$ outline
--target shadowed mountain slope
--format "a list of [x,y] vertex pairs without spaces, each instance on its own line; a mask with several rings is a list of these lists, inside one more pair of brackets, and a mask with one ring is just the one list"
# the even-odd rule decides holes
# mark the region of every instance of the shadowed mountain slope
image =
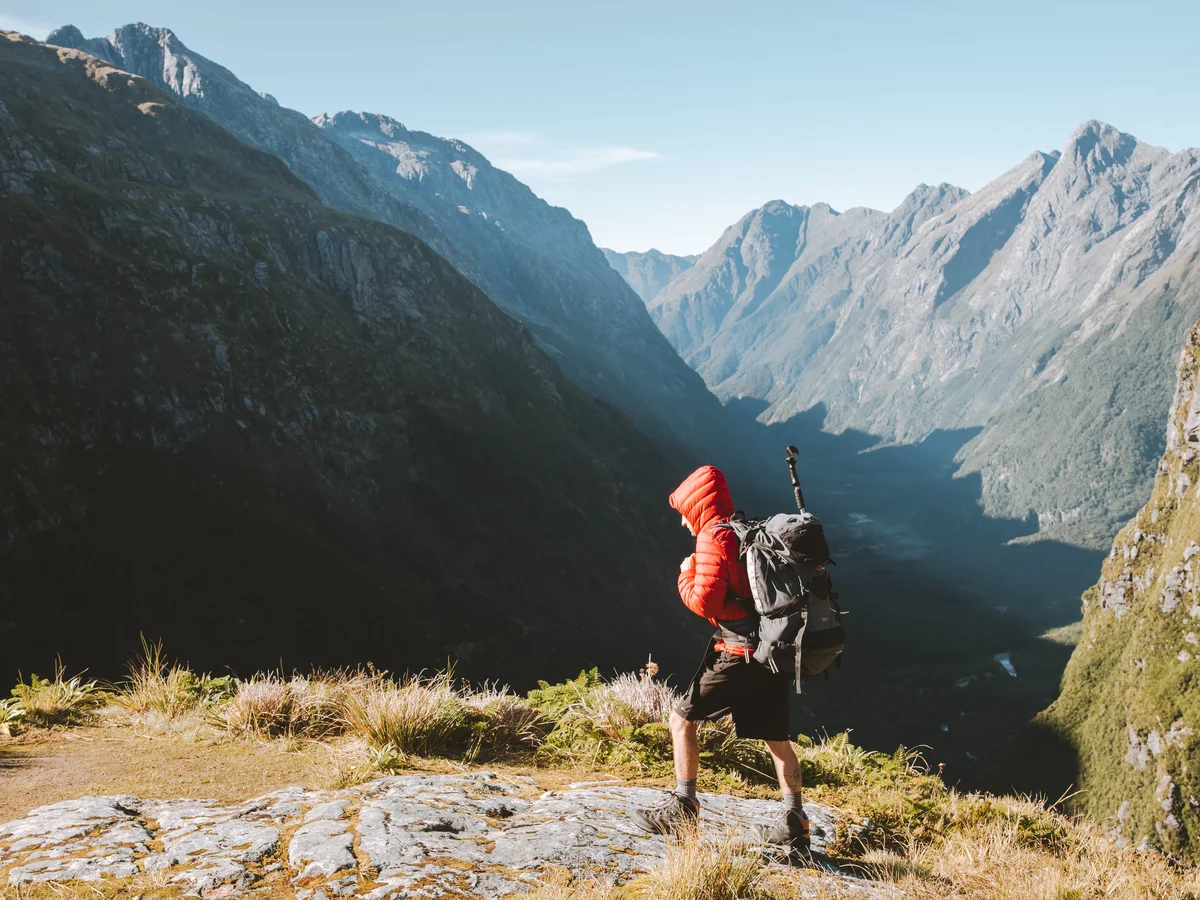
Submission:
[[576,670],[596,654],[598,636],[619,619],[627,639],[602,651],[608,664],[634,666],[688,622],[674,595],[673,572],[688,542],[664,503],[679,474],[620,413],[584,395],[539,348],[529,333],[421,241],[388,225],[331,211],[276,158],[252,148],[142,79],[82,53],[6,34],[0,40],[0,261],[7,285],[0,308],[0,524],[0,627],[6,667],[43,671],[56,654],[89,662],[102,677],[127,657],[143,630],[198,666],[342,665],[370,659],[381,666],[418,668],[458,658],[464,675],[502,668],[516,682]]
[[1200,293],[1186,288],[1200,248],[1200,161],[1195,150],[1173,153],[1148,145],[1097,121],[1078,129],[1061,153],[1036,153],[973,195],[948,185],[920,187],[890,214],[862,208],[839,213],[825,205],[797,207],[776,201],[748,214],[651,302],[651,313],[670,340],[722,398],[756,398],[768,402],[761,420],[775,423],[824,402],[832,429],[857,428],[895,440],[919,440],[938,428],[984,427],[961,453],[966,471],[981,471],[988,511],[1017,517],[1035,509],[1043,534],[1094,546],[1103,544],[1150,490],[1145,474],[1162,448],[1158,424],[1169,403],[1174,349],[1200,312]]
[[249,144],[276,155],[330,207],[391,223],[424,239],[505,310],[522,321],[571,379],[586,391],[624,409],[640,427],[658,437],[728,462],[745,450],[719,423],[725,421],[721,406],[657,330],[637,296],[610,267],[583,224],[564,209],[548,205],[514,177],[498,169],[466,144],[411,130],[385,115],[351,112],[317,116],[313,122],[242,83],[230,71],[190,50],[170,30],[139,24],[120,27],[105,39],[87,39],[72,25],[53,31],[47,42],[80,49],[144,77],[206,115]]

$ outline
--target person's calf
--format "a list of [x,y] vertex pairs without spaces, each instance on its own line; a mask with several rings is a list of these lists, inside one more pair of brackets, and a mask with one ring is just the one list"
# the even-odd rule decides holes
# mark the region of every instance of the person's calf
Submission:
[[789,795],[795,795],[797,802],[801,793],[802,783],[802,774],[800,765],[790,741],[766,741],[768,749],[773,759],[782,792],[786,801]]
[[672,738],[675,774],[678,782],[694,782],[697,778],[699,766],[698,725],[685,719],[676,712],[672,712],[669,722]]

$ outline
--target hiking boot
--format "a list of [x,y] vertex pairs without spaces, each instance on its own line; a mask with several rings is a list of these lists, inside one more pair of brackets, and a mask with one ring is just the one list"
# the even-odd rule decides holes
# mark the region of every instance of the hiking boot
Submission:
[[806,854],[811,851],[810,825],[807,818],[802,812],[787,810],[775,824],[767,826],[757,826],[751,831],[755,841],[762,844],[786,847],[791,851]]
[[678,834],[683,828],[696,824],[700,807],[698,802],[675,792],[668,792],[662,801],[652,807],[635,810],[632,817],[637,825],[651,834],[672,835]]

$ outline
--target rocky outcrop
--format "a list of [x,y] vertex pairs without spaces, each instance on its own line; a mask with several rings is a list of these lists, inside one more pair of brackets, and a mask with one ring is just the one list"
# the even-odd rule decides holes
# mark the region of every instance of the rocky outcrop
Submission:
[[1167,428],[1167,450],[1158,464],[1152,498],[1117,536],[1097,584],[1084,595],[1083,637],[1066,669],[1060,697],[1037,722],[1064,737],[1078,756],[1081,792],[1077,801],[1125,841],[1150,843],[1166,851],[1197,857],[1200,838],[1200,773],[1195,766],[1200,728],[1200,690],[1196,689],[1200,656],[1200,444],[1197,433],[1200,404],[1200,325],[1189,333],[1178,369],[1178,379]]
[[[140,78],[85,54],[5,34],[0,39],[0,262],[5,278],[0,330],[0,596],[21,597],[0,615],[6,667],[38,670],[58,653],[116,674],[144,632],[199,667],[346,664],[368,659],[393,670],[462,661],[461,675],[502,667],[507,679],[531,681],[545,671],[572,673],[593,656],[633,667],[685,626],[673,594],[674,527],[662,499],[678,478],[651,443],[614,410],[579,392],[522,327],[418,239],[391,226],[330,211],[274,157],[254,149]],[[636,618],[640,637],[614,648],[604,638],[606,625]]]
[[1100,547],[1142,501],[1149,488],[1145,473],[1162,449],[1158,426],[1168,407],[1174,350],[1200,311],[1200,158],[1194,149],[1171,154],[1098,122],[1087,122],[1073,134],[1062,152],[1036,153],[973,195],[948,185],[919,187],[892,213],[791,206],[778,200],[748,214],[650,303],[651,313],[670,340],[722,398],[754,397],[769,404],[760,418],[779,423],[819,403],[828,406],[828,429],[860,428],[888,439],[917,440],[937,429],[983,428],[961,454],[966,471],[980,470],[989,512],[1022,517],[1033,508],[1044,534]]
[[350,112],[318,116],[312,121],[241,82],[232,72],[186,47],[169,29],[137,24],[119,28],[106,38],[88,40],[71,25],[52,32],[47,41],[85,51],[145,78],[218,123],[242,140],[278,157],[330,207],[393,224],[422,238],[506,311],[529,327],[542,348],[587,392],[619,407],[648,433],[734,458],[727,430],[712,425],[725,420],[721,405],[662,337],[636,295],[609,266],[582,223],[564,209],[552,207],[464,143],[412,130],[384,115]]
[[649,303],[677,276],[692,266],[698,257],[694,255],[680,256],[663,253],[655,249],[644,252],[632,251],[622,253],[601,247],[608,262],[634,290],[643,301]]
[[[146,800],[131,796],[89,797],[35,809],[24,818],[0,826],[0,875],[10,886],[157,875],[159,881],[201,896],[254,895],[286,887],[300,900],[360,897],[372,900],[446,896],[493,898],[526,892],[553,869],[624,881],[660,863],[667,851],[666,840],[640,832],[629,817],[634,808],[655,802],[661,793],[612,781],[574,784],[562,790],[540,792],[528,777],[503,778],[487,771],[461,775],[417,775],[386,777],[335,792],[289,788],[229,806],[202,800]],[[707,834],[744,834],[779,815],[778,802],[704,794],[701,827]],[[822,897],[884,898],[896,893],[832,869],[809,880]],[[817,804],[805,804],[814,828],[814,849],[822,850],[841,826],[830,810]]]

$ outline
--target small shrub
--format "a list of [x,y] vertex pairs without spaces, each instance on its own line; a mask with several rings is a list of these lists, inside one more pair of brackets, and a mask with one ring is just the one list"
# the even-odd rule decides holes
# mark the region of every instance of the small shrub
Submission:
[[367,754],[367,764],[370,770],[376,773],[393,774],[405,767],[407,759],[393,744],[388,744],[380,748],[369,748]]
[[558,721],[570,709],[576,705],[583,696],[603,683],[597,668],[582,671],[575,679],[552,685],[545,681],[538,681],[539,687],[530,691],[527,696],[527,702],[552,721]]
[[18,728],[24,713],[16,698],[5,700],[0,700],[0,734],[11,738]]
[[399,683],[387,681],[376,689],[347,697],[344,714],[347,726],[365,739],[370,747],[378,750],[390,745],[402,756],[427,756],[448,751],[465,742],[470,729],[466,706],[453,688],[452,674],[445,672],[430,676],[419,675],[406,677]]
[[96,681],[83,682],[81,674],[66,679],[64,666],[56,662],[54,678],[46,679],[31,673],[29,683],[20,682],[12,689],[13,711],[18,710],[23,723],[34,726],[76,725],[87,721],[95,709],[103,703],[103,697],[97,689]]

